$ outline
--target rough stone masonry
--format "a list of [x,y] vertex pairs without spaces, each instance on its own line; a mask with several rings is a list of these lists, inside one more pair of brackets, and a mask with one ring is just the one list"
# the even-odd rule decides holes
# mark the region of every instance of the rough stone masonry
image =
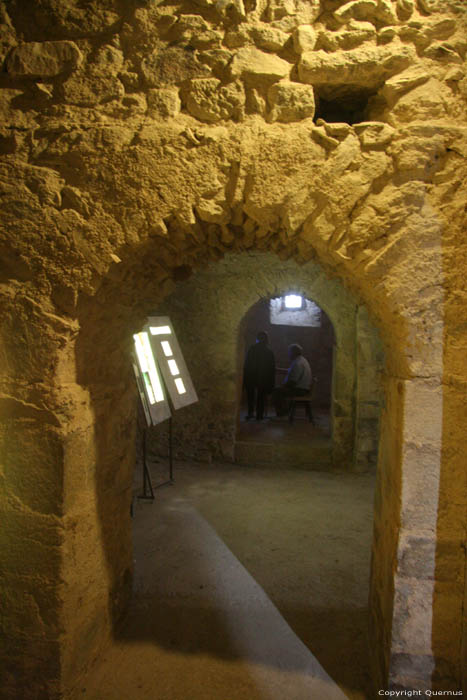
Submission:
[[1,0],[0,5],[0,139],[1,459],[0,477],[2,600],[2,698],[71,698],[88,665],[103,651],[126,605],[131,588],[130,503],[134,457],[135,395],[128,359],[132,333],[187,273],[230,252],[266,251],[299,266],[314,261],[328,276],[340,280],[367,310],[381,337],[386,355],[385,400],[381,426],[371,584],[372,645],[375,684],[380,687],[460,689],[466,670],[465,606],[466,502],[465,437],[467,365],[466,291],[467,15],[464,0],[88,0]]

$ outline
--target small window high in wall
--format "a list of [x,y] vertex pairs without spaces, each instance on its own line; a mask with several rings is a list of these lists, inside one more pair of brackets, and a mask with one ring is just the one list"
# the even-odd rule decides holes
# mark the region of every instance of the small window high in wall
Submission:
[[305,308],[305,300],[303,296],[296,294],[290,294],[283,297],[283,309],[295,309],[299,310]]
[[269,305],[270,317],[270,323],[274,325],[279,325],[309,327],[315,327],[317,328],[321,326],[321,309],[313,301],[306,299],[303,295],[296,292],[291,292],[280,297],[272,298]]

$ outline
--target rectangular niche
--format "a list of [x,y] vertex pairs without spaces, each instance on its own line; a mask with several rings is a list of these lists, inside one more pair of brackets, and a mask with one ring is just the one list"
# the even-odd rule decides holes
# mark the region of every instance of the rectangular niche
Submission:
[[285,301],[285,297],[278,297],[270,300],[270,323],[273,325],[279,325],[309,327],[321,327],[321,309],[312,301],[304,298],[300,308],[287,308]]

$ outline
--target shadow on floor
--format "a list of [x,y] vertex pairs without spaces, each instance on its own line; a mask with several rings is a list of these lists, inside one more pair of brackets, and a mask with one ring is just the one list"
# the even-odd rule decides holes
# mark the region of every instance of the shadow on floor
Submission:
[[[138,502],[134,524],[136,566],[132,608],[119,638],[126,641],[149,640],[167,650],[178,653],[230,659],[248,659],[252,662],[292,672],[301,672],[311,661],[291,636],[289,627],[349,698],[370,698],[367,638],[367,604],[372,514],[373,476],[352,475],[222,466],[176,465],[175,485],[157,491],[154,504]],[[272,648],[280,637],[279,648]]]

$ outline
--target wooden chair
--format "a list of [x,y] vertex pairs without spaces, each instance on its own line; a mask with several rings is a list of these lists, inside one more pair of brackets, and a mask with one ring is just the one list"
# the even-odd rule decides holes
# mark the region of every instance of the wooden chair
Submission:
[[306,415],[309,421],[314,425],[314,420],[312,412],[312,400],[314,391],[314,387],[317,381],[318,380],[313,376],[312,382],[309,393],[301,395],[293,395],[289,397],[289,408],[288,412],[289,422],[293,422],[297,405],[301,405],[304,406]]

